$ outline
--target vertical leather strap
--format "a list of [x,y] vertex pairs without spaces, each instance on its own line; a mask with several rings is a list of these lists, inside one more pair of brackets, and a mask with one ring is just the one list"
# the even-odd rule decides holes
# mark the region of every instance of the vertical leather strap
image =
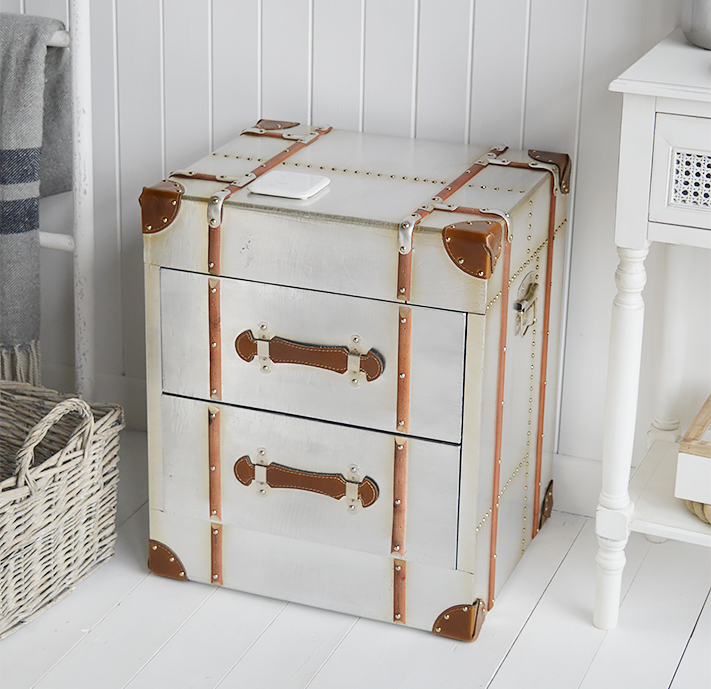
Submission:
[[397,295],[398,299],[405,301],[410,301],[411,285],[412,259],[412,250],[406,254],[398,253],[398,286]]
[[221,343],[221,313],[220,280],[213,278],[208,278],[208,307],[209,329],[209,370],[210,398],[220,400],[222,395],[222,366]]
[[407,439],[400,437],[395,437],[394,466],[393,503],[393,518],[391,548],[391,553],[404,555],[406,520],[407,472],[408,448]]
[[404,560],[396,559],[393,562],[394,571],[393,573],[394,577],[393,598],[393,621],[400,624],[406,624],[406,563]]
[[209,488],[209,504],[211,517],[217,519],[221,519],[221,443],[220,412],[219,408],[212,406],[208,406],[208,456]]
[[494,460],[494,471],[492,495],[492,509],[489,574],[488,609],[492,608],[494,603],[495,587],[497,536],[501,463],[503,432],[504,394],[508,316],[511,243],[507,229],[504,239],[504,248],[501,303],[501,317],[497,388]]
[[210,523],[211,533],[211,583],[218,585],[223,585],[222,534],[222,524]]
[[540,523],[543,441],[545,416],[545,403],[547,384],[547,370],[550,329],[550,320],[554,247],[556,208],[555,179],[551,173],[551,190],[549,216],[544,304],[543,328],[541,350],[541,362],[538,423],[537,434],[534,491],[534,508],[532,532],[532,538],[537,535]]
[[215,227],[208,227],[208,272],[213,275],[220,275],[221,271],[221,226]]
[[411,348],[411,322],[412,312],[411,308],[402,306],[399,310],[398,368],[397,403],[397,432],[409,433],[410,395],[410,370]]
[[[495,146],[486,154],[449,184],[438,192],[430,204],[416,209],[412,215],[406,219],[412,223],[413,227],[435,210],[433,203],[442,203],[467,183],[477,174],[486,167],[492,158],[496,158],[507,150],[508,146]],[[412,274],[412,246],[407,253],[398,253],[398,275],[397,298],[404,301],[410,301],[410,297]]]

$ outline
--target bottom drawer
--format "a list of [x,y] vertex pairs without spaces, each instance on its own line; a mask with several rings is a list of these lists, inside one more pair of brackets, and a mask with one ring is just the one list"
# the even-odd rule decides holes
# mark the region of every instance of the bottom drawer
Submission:
[[[152,496],[151,507],[177,517],[211,521],[248,532],[313,543],[390,558],[394,507],[394,470],[396,439],[391,434],[166,395],[162,399],[162,445],[160,458],[151,457],[151,486],[159,486],[160,502]],[[417,439],[407,439],[407,491],[404,551],[396,554],[407,561],[456,570],[460,464],[460,446]],[[357,500],[349,499],[346,477],[360,481]],[[265,470],[255,466],[262,462],[270,464]]]

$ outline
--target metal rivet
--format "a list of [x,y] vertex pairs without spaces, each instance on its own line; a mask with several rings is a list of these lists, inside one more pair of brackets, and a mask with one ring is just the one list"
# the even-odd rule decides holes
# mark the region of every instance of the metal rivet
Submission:
[[463,258],[459,258],[458,261],[459,264],[463,264],[464,263],[464,259]]
[[216,580],[220,577],[218,576],[220,575],[214,574],[212,578],[214,579],[212,580]]
[[211,466],[210,469],[211,471],[215,471],[216,469],[216,467],[215,466]]
[[398,500],[395,500],[394,504],[396,505],[400,505],[401,504],[401,500],[400,499],[396,499]]
[[217,393],[217,389],[211,389],[211,394],[215,394]]
[[397,445],[397,449],[399,450],[403,450],[404,446],[402,444],[398,444],[400,445]]
[[395,545],[393,548],[394,551],[398,551],[400,550],[400,546],[399,545]]
[[260,491],[259,491],[261,495],[265,495],[266,493],[266,489],[260,489]]
[[267,371],[269,370],[269,366],[268,365],[264,365],[263,367],[262,365],[262,371]]
[[184,577],[185,575],[185,574],[182,570],[179,574],[180,577]]
[[399,290],[400,293],[404,294],[405,292],[405,288],[403,287],[402,286]]
[[152,550],[157,550],[157,546],[155,545],[153,545],[152,548]]
[[400,322],[404,324],[405,322],[406,324],[407,320],[406,318],[402,318],[401,317]]
[[351,382],[353,383],[351,384],[355,384],[354,385],[358,383],[358,379],[357,378],[353,378]]
[[[467,612],[468,611],[468,607],[463,607],[463,612]],[[495,558],[495,555],[494,556]]]
[[399,426],[404,426],[405,424],[406,423],[402,420],[401,420],[397,422]]
[[396,565],[395,568],[396,571],[401,571],[401,567],[400,565]]
[[349,508],[347,508],[351,511],[353,511],[357,508],[356,507],[355,505],[349,505]]
[[213,268],[214,267],[214,263],[213,262],[209,262],[208,265],[209,268]]
[[445,240],[447,242],[451,242],[451,238],[450,237],[446,237]]
[[174,201],[171,201],[171,205],[175,206],[177,205],[177,201],[176,200],[172,200]]
[[400,379],[404,379],[406,377],[404,373],[400,373],[399,376]]
[[212,510],[211,513],[212,515],[216,515],[217,513],[217,511],[216,510]]
[[165,223],[169,222],[168,221],[168,218],[162,218],[162,222]]
[[152,231],[152,226],[150,225],[146,225],[146,230],[150,231],[151,229]]
[[445,616],[444,614],[444,619],[447,620],[449,620],[450,617],[447,613]]
[[395,619],[399,620],[400,618],[401,620],[401,614],[397,613],[396,615],[395,613]]
[[438,626],[435,630],[436,633],[440,633],[441,632],[441,628],[439,627]]
[[211,293],[216,293],[216,291],[217,291],[215,287],[212,287],[210,290]]
[[211,347],[215,348],[217,345],[217,343],[216,342],[212,342],[211,345]]

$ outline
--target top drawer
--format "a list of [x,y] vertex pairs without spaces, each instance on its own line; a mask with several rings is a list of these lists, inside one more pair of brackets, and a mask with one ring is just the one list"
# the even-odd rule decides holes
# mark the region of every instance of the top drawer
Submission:
[[658,113],[656,118],[649,213],[649,221],[711,230],[711,119],[707,118]]
[[[201,399],[218,398],[227,403],[402,434],[397,417],[400,304],[228,278],[214,279],[201,274],[161,269],[161,338],[164,392]],[[411,338],[409,435],[455,443],[461,442],[464,354],[466,314],[414,306],[409,315]],[[365,374],[355,376],[348,374],[348,351],[357,349],[368,362]],[[220,354],[221,389],[213,394],[210,382],[210,349]],[[219,340],[212,347],[209,319],[218,324]],[[219,305],[209,308],[209,296],[219,294]],[[257,340],[270,340],[269,352]],[[270,361],[260,360],[260,355],[268,354]]]

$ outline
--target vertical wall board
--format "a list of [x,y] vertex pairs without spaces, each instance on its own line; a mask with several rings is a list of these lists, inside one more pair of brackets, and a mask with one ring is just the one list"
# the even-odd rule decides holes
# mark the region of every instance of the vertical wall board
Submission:
[[367,132],[405,137],[410,136],[412,128],[413,74],[413,62],[417,0],[366,0],[365,42],[364,128]]
[[91,28],[93,131],[93,147],[95,220],[96,282],[96,368],[101,374],[121,375],[123,370],[121,295],[121,240],[118,220],[117,177],[118,173],[116,84],[113,0],[94,0],[91,9]]
[[66,24],[68,19],[67,12],[67,0],[25,0],[25,13],[29,15],[38,15],[55,18],[60,20]]
[[138,198],[143,186],[150,186],[163,178],[163,125],[161,4],[159,0],[119,0],[117,5],[119,124],[121,170],[120,175],[120,190],[122,246],[122,284],[124,371],[127,376],[145,378],[145,351],[143,291],[142,238]]
[[416,137],[466,143],[468,134],[468,108],[470,96],[471,46],[473,26],[473,0],[453,0],[445,5],[438,0],[421,0],[419,30]]
[[262,93],[261,116],[268,119],[287,120],[309,123],[310,107],[311,56],[310,33],[310,12],[311,0],[262,0]]
[[362,45],[362,17],[364,0],[343,0],[337,4],[329,0],[315,0],[313,22],[313,123],[317,125],[327,124],[340,129],[359,130],[361,125]]
[[212,31],[213,127],[215,148],[219,148],[239,135],[241,130],[256,123],[259,117],[258,87],[259,69],[259,42],[258,38],[259,14],[259,3],[252,0],[213,0]]
[[618,261],[614,243],[615,199],[621,111],[621,95],[607,91],[609,83],[641,56],[643,0],[629,0],[623,4],[613,0],[597,0],[588,3],[586,30],[582,101],[577,167],[575,215],[575,239],[573,243],[567,330],[567,344],[562,396],[561,428],[559,452],[564,455],[600,459],[602,452],[602,426],[605,394],[611,307],[615,293],[614,274]]
[[524,131],[524,147],[565,152],[573,156],[575,152],[581,86],[580,81],[584,44],[585,0],[547,0],[532,3]]
[[208,154],[211,150],[210,43],[211,38],[210,13],[210,0],[171,0],[164,3],[164,63],[166,174],[173,170],[184,168]]
[[474,28],[470,143],[492,144],[505,143],[514,149],[520,146],[523,117],[523,101],[525,85],[528,35],[528,0],[477,0],[475,7]]
[[0,0],[0,12],[19,13],[21,9],[21,5],[20,0]]
[[648,51],[676,27],[680,25],[683,0],[649,0],[646,4],[643,22],[642,52]]

